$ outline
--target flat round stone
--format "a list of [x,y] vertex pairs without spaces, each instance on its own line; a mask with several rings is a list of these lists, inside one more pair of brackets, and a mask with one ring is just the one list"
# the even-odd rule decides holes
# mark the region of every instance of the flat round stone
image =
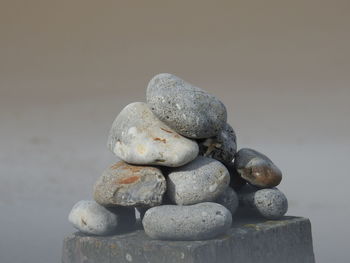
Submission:
[[122,161],[120,161],[107,169],[97,181],[94,186],[93,196],[96,202],[106,207],[121,206],[151,206],[160,205],[162,202],[162,197],[166,190],[166,181],[162,173],[158,168],[145,166],[137,166],[128,164]]
[[237,193],[230,187],[227,187],[223,194],[222,194],[214,201],[217,203],[222,205],[228,209],[231,213],[233,215],[234,215],[239,205],[239,201]]
[[114,234],[119,231],[123,231],[128,228],[132,228],[136,221],[135,215],[135,211],[133,208],[129,208],[121,207],[109,209],[102,206],[93,201],[86,200],[82,200],[75,204],[70,213],[68,218],[70,223],[77,229],[81,232],[86,234],[97,235],[109,235]]
[[277,186],[281,182],[282,178],[282,173],[278,167],[265,155],[252,149],[245,148],[238,151],[235,157],[235,161],[234,162],[235,168],[242,178],[249,182],[251,184],[263,188],[267,188]]
[[199,154],[208,157],[210,157],[224,163],[230,163],[233,159],[237,149],[236,139],[236,135],[232,127],[227,123],[222,130],[221,130],[217,136],[205,139],[198,141],[199,145]]
[[207,138],[215,136],[223,129],[227,119],[227,113],[224,104],[217,98],[203,90],[188,83],[174,75],[166,73],[161,73],[152,78],[147,87],[147,102],[150,106],[152,110],[158,118],[179,133],[190,138]]
[[168,240],[201,240],[210,239],[225,233],[230,227],[232,223],[232,216],[229,210],[219,204],[215,203],[207,202],[188,206],[166,205],[154,207],[146,211],[142,223],[146,234],[153,239]]
[[253,186],[246,185],[238,192],[239,200],[239,204],[241,208],[246,210],[246,212],[250,212],[261,216],[268,219],[277,219],[283,216],[287,212],[288,208],[288,201],[285,195],[281,191],[276,188],[268,189],[260,189]]
[[181,166],[191,161],[197,157],[198,153],[198,144],[194,141],[180,135],[157,118],[148,107],[146,103],[136,102],[128,105],[121,111],[114,121],[109,134],[108,143],[108,148],[121,159],[131,164],[142,165],[157,165],[173,167]]
[[203,202],[213,201],[221,195],[225,191],[229,184],[230,179],[229,172],[223,164],[216,160],[210,158],[199,156],[192,162],[184,166],[172,169],[167,178],[167,195],[172,202],[179,205],[188,205]]

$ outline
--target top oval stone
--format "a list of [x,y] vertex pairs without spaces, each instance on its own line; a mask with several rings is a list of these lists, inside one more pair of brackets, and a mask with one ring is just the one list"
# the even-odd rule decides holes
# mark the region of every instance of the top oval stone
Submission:
[[147,102],[154,113],[158,118],[181,135],[191,138],[207,138],[215,136],[223,129],[227,119],[227,114],[225,106],[220,100],[203,90],[190,84],[174,75],[166,73],[161,73],[152,78],[147,87]]
[[128,105],[121,111],[113,123],[109,134],[108,143],[108,148],[121,159],[127,163],[141,165],[159,165],[171,167],[176,167],[181,166],[191,161],[197,157],[199,149],[196,142],[180,135],[158,119],[151,111],[146,103],[136,102]]

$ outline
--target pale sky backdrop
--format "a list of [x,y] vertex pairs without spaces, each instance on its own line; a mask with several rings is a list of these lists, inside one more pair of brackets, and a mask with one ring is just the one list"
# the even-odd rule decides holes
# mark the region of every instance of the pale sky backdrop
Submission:
[[349,171],[350,141],[350,4],[349,0],[317,1],[294,0],[240,1],[150,1],[32,0],[0,0],[0,262],[35,263],[60,262],[63,236],[75,230],[68,223],[67,216],[74,203],[82,199],[90,199],[93,184],[102,171],[117,159],[106,148],[107,136],[111,123],[121,109],[129,103],[145,100],[145,89],[152,76],[161,72],[173,73],[219,97],[226,104],[230,122],[238,135],[238,148],[251,147],[268,155],[283,171],[284,177],[280,188],[289,198],[290,208],[288,214],[309,217],[312,223],[315,254],[318,262],[346,263],[350,257],[349,197],[350,177]]

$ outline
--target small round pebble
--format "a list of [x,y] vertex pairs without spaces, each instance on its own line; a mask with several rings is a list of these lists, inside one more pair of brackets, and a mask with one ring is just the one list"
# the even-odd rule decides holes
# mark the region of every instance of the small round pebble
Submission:
[[167,195],[172,202],[179,205],[189,205],[204,202],[208,202],[213,201],[221,195],[225,191],[229,184],[230,179],[229,172],[223,164],[216,160],[210,158],[199,156],[192,162],[184,166],[174,169],[168,174],[167,183]]
[[207,202],[188,206],[166,205],[154,207],[146,211],[142,223],[146,234],[153,239],[166,240],[203,240],[210,239],[225,233],[226,231],[230,229],[232,222],[232,216],[229,210],[219,204]]
[[281,191],[276,188],[268,189],[259,189],[248,185],[244,187],[238,192],[240,208],[241,207],[249,212],[252,212],[265,218],[270,219],[277,219],[283,216],[287,212],[288,208],[288,201],[285,195]]
[[97,235],[110,235],[115,233],[119,231],[123,231],[130,228],[134,225],[136,221],[135,214],[135,210],[131,208],[117,207],[119,208],[108,209],[100,205],[94,201],[86,200],[82,200],[75,204],[72,209],[68,217],[70,223],[77,229],[81,232],[86,234]]
[[197,142],[184,137],[180,135],[157,118],[151,111],[146,103],[136,102],[128,105],[121,111],[114,121],[110,131],[107,145],[112,152],[121,159],[131,164],[140,165],[157,165],[173,167],[181,166],[191,161],[197,157],[199,151]]
[[223,194],[218,197],[215,201],[217,203],[222,205],[228,209],[231,213],[233,215],[234,215],[239,205],[239,201],[237,193],[230,187],[227,187]]
[[147,103],[150,105],[151,109],[160,120],[182,135],[191,138],[207,138],[215,136],[223,129],[227,119],[227,113],[224,104],[218,99],[200,88],[196,87],[174,75],[166,73],[161,73],[152,78],[147,87]]
[[227,123],[222,130],[221,130],[217,136],[198,141],[199,143],[199,154],[208,157],[210,157],[224,163],[230,163],[233,159],[237,149],[236,135],[232,127]]
[[107,169],[95,183],[93,192],[94,200],[100,204],[107,207],[122,206],[151,206],[160,205],[164,194],[166,190],[166,181],[160,169],[154,167],[130,165],[122,161],[120,161]]
[[268,188],[276,186],[281,182],[282,178],[282,173],[280,170],[268,157],[261,153],[252,149],[245,148],[238,151],[235,157],[234,164],[236,169],[240,176],[251,184],[258,187],[263,188]]

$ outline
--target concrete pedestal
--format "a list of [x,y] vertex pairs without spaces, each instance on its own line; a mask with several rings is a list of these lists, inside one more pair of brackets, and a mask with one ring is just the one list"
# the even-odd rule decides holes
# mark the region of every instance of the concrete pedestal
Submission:
[[232,227],[226,234],[211,240],[203,241],[164,241],[152,240],[146,236],[141,228],[132,232],[106,237],[87,236],[80,233],[75,233],[68,236],[64,239],[62,263],[93,263],[126,263],[130,262],[139,263],[143,262],[156,263],[176,263],[180,262],[187,263],[260,263],[315,263],[314,259],[310,221],[304,218],[287,216],[280,220],[252,219],[242,218],[235,222]]

